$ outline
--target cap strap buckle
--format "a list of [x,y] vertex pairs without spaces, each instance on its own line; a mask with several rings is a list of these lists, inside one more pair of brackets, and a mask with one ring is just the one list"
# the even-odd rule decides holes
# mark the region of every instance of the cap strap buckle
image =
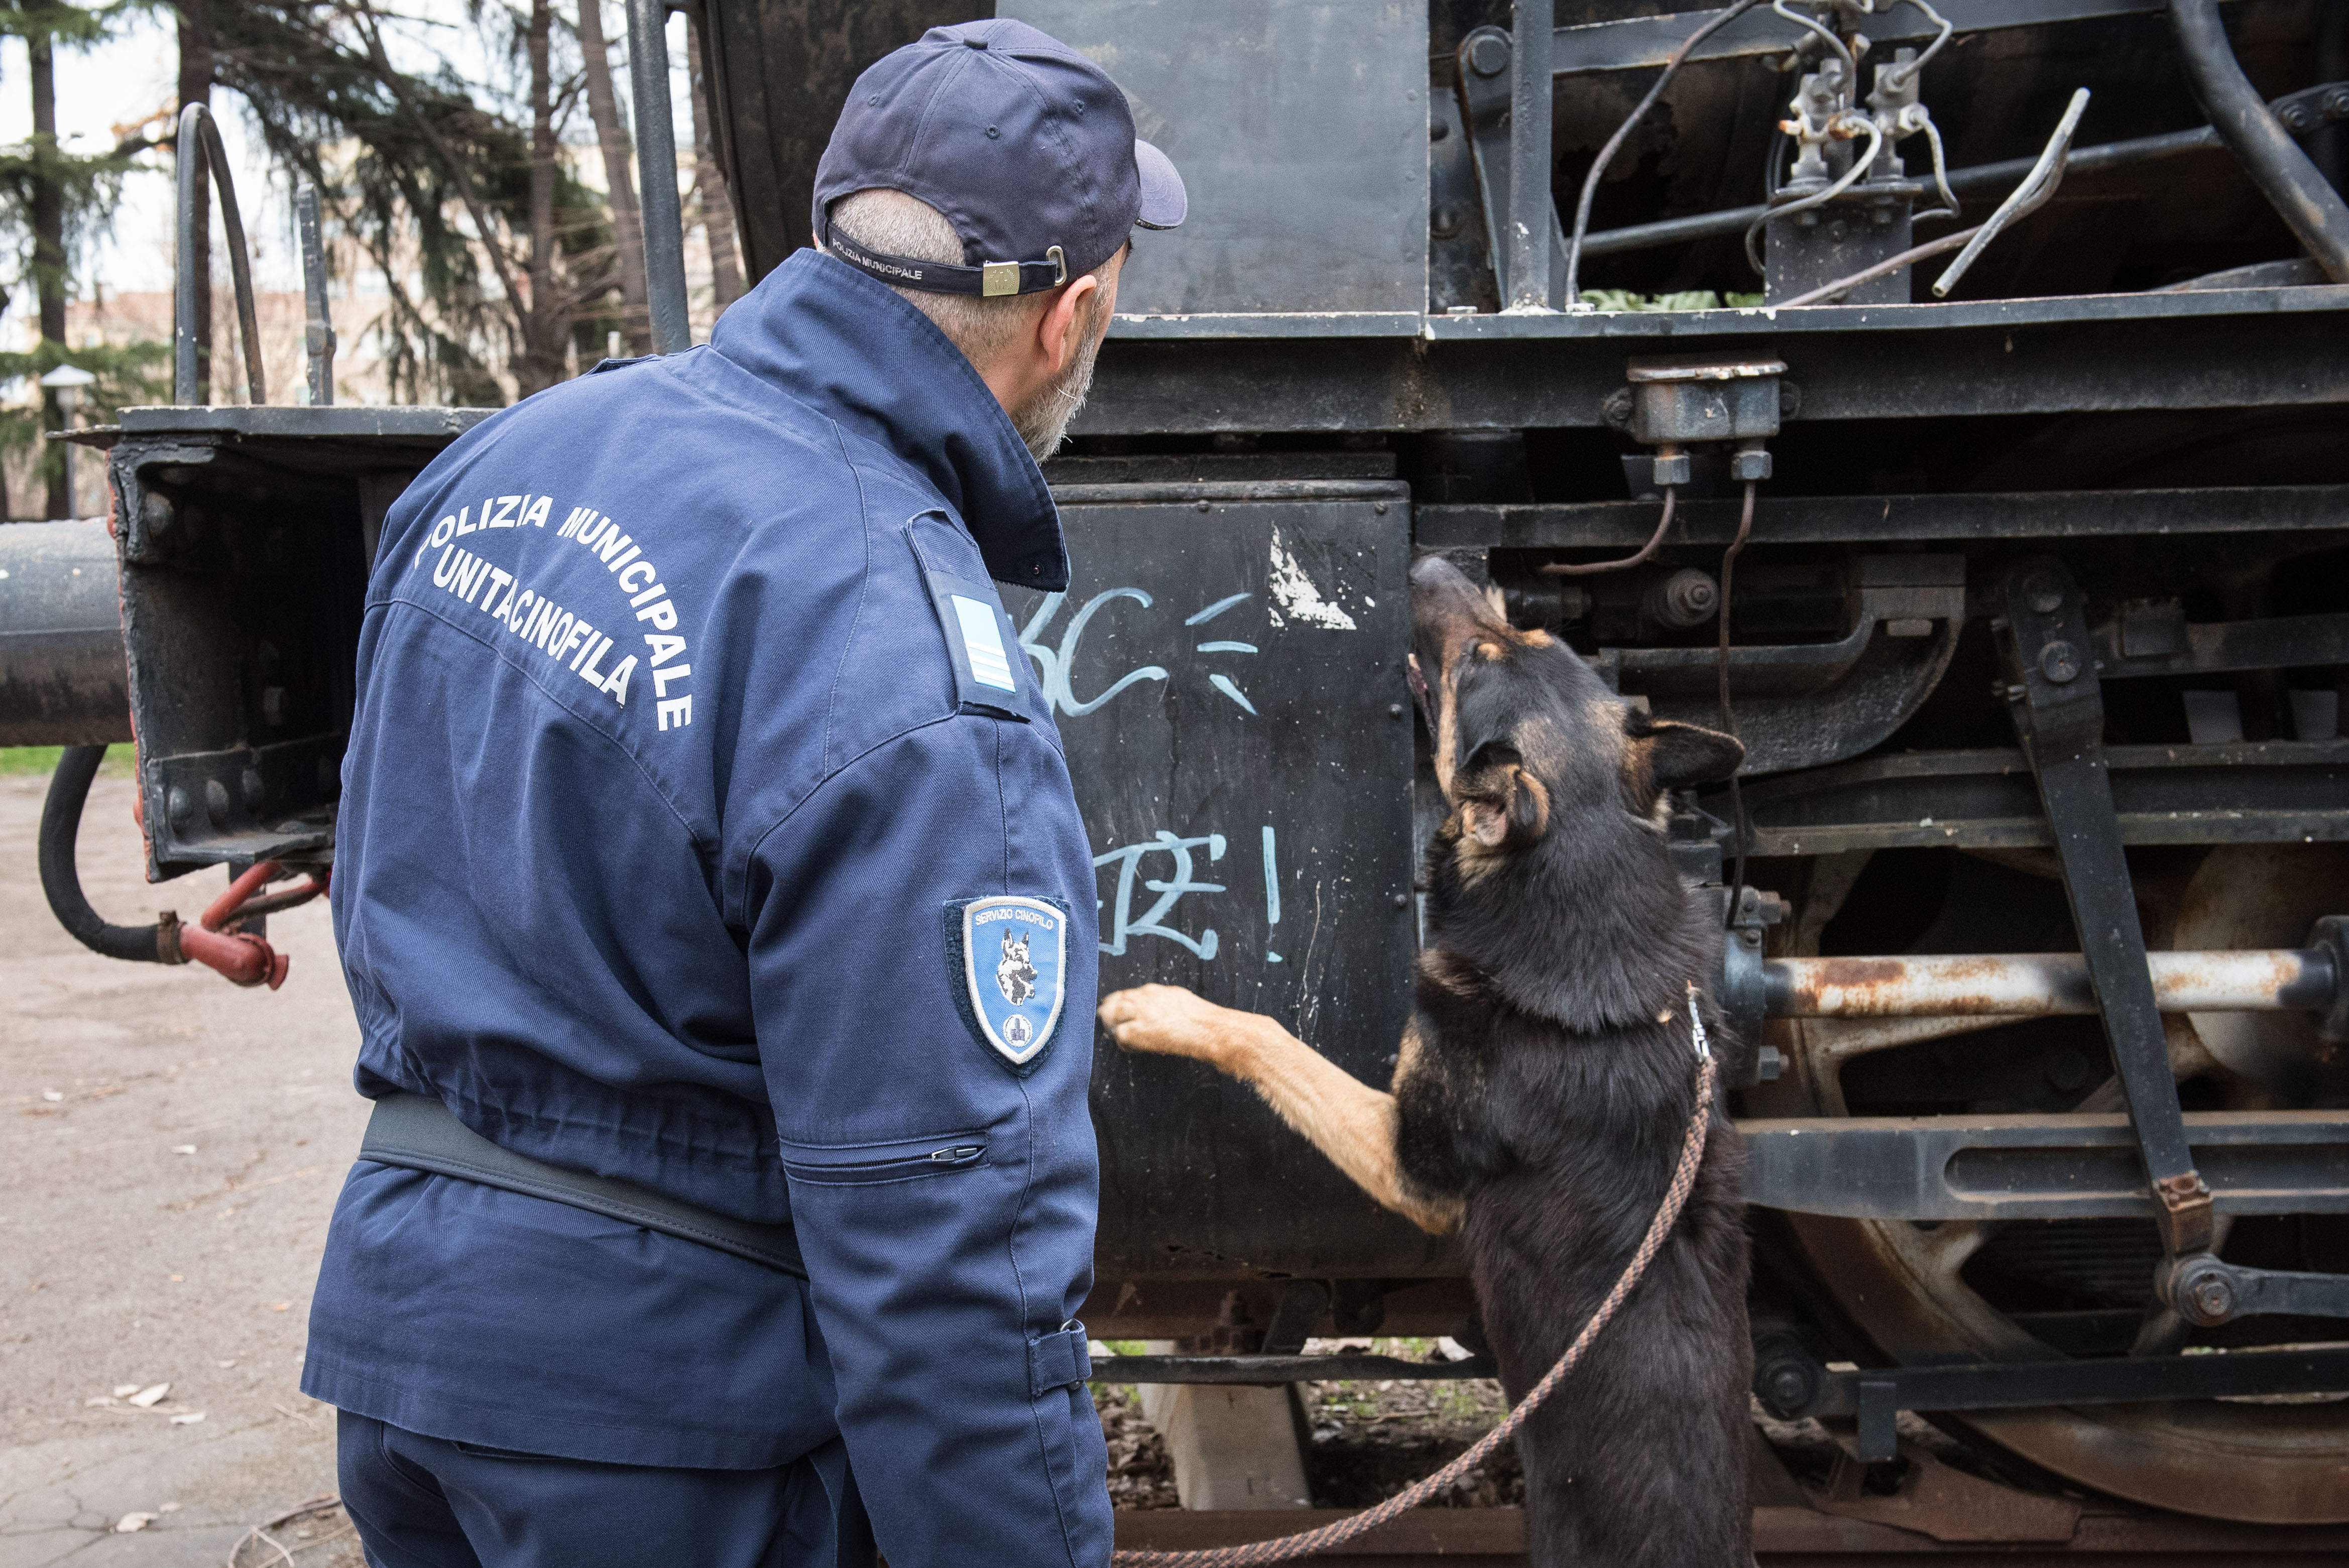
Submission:
[[897,286],[933,292],[998,297],[1037,293],[1067,284],[1070,273],[1061,246],[1048,247],[1045,260],[1023,262],[988,262],[978,267],[929,262],[870,251],[839,232],[826,216],[820,242],[827,252],[872,276]]

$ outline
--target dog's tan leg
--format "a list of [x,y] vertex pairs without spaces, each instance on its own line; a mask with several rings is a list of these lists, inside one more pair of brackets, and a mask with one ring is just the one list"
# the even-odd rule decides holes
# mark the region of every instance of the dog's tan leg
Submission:
[[[1250,1083],[1287,1124],[1301,1134],[1376,1201],[1434,1234],[1454,1228],[1461,1209],[1457,1200],[1425,1201],[1410,1191],[1402,1175],[1396,1153],[1397,1113],[1393,1096],[1364,1085],[1268,1017],[1215,1005],[1179,986],[1151,985],[1114,993],[1102,1001],[1098,1015],[1123,1049],[1189,1057]],[[1416,1054],[1408,1033],[1403,1046],[1406,1061]]]

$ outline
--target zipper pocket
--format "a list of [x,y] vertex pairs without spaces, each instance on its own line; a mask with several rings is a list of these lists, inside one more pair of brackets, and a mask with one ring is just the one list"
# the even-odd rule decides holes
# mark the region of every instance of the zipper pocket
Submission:
[[788,1175],[796,1181],[824,1185],[861,1185],[918,1179],[976,1168],[987,1162],[988,1147],[982,1134],[961,1133],[883,1144],[843,1148],[784,1145],[783,1164]]

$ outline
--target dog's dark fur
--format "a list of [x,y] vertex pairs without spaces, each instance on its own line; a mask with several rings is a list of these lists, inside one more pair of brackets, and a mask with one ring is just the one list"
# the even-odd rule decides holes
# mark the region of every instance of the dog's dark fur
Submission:
[[[1391,1099],[1357,1084],[1268,1020],[1215,1007],[1172,987],[1145,987],[1107,998],[1102,1014],[1123,1046],[1196,1056],[1255,1082],[1275,1107],[1377,1197],[1433,1230],[1458,1215],[1486,1332],[1513,1401],[1538,1382],[1596,1310],[1640,1241],[1665,1192],[1694,1100],[1686,986],[1717,972],[1723,934],[1675,873],[1657,819],[1661,790],[1726,775],[1741,756],[1735,741],[1692,727],[1649,721],[1621,703],[1562,643],[1509,628],[1457,572],[1433,557],[1414,569],[1415,676],[1451,813],[1430,849],[1428,940]],[[1523,1437],[1533,1562],[1549,1567],[1749,1568],[1747,1485],[1750,1353],[1744,1307],[1748,1253],[1739,1198],[1742,1155],[1732,1128],[1716,1109],[1700,1177],[1677,1227],[1633,1295]],[[1718,1051],[1727,1045],[1709,1000],[1702,1011]],[[1371,1144],[1391,1140],[1391,1165]]]

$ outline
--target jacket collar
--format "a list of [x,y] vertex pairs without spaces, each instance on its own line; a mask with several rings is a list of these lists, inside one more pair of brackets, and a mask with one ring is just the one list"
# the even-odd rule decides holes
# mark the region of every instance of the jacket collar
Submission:
[[1058,592],[1069,587],[1070,567],[1057,511],[1040,471],[999,403],[961,351],[927,318],[888,287],[816,251],[795,252],[724,314],[709,346],[725,357],[893,452],[926,477],[961,517],[993,577],[1006,583]]

